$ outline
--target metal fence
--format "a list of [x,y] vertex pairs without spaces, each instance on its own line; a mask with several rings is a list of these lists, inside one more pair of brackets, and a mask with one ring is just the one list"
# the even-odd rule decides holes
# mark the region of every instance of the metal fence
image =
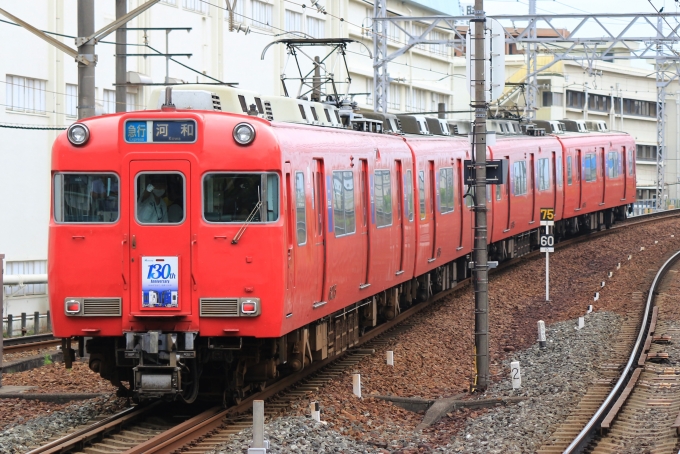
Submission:
[[21,313],[20,317],[15,317],[11,314],[3,319],[2,330],[3,337],[12,337],[39,334],[51,332],[51,322],[50,313],[48,310],[46,314],[41,314],[38,312],[34,312],[33,314]]
[[[644,199],[638,200],[633,204],[633,213],[629,216],[637,216],[650,213],[655,212],[657,208],[656,199]],[[661,208],[667,210],[671,210],[680,208],[680,199],[667,199],[665,208],[663,207]]]

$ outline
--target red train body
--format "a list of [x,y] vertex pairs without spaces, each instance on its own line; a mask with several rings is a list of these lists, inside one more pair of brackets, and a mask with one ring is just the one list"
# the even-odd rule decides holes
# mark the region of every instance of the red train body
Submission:
[[[401,308],[451,286],[466,275],[472,244],[472,217],[462,178],[465,159],[471,159],[468,138],[379,134],[271,121],[235,113],[169,109],[112,115],[83,120],[90,134],[84,145],[73,145],[64,132],[54,144],[52,163],[54,186],[49,241],[49,291],[55,337],[87,339],[91,368],[137,397],[172,396],[195,400],[200,385],[202,393],[238,398],[279,375],[339,353],[355,343],[363,331],[397,314]],[[500,260],[522,254],[538,244],[539,208],[555,207],[558,237],[607,226],[624,216],[635,195],[634,141],[625,133],[593,133],[538,137],[520,136],[500,137],[488,150],[488,158],[509,160],[508,183],[488,188],[490,256]],[[129,142],[128,128],[146,124],[149,135],[163,125],[195,125],[193,141]],[[166,195],[182,214],[171,222],[171,204],[160,208],[157,221],[142,221],[141,209]],[[248,145],[237,144],[231,132],[242,122],[251,125],[255,139]],[[153,290],[155,284],[164,280],[175,286]]]

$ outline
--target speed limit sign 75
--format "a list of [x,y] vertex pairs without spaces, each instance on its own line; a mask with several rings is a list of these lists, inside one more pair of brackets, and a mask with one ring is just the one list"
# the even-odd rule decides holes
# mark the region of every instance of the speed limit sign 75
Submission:
[[554,252],[555,239],[553,234],[549,233],[542,232],[540,235],[540,252]]

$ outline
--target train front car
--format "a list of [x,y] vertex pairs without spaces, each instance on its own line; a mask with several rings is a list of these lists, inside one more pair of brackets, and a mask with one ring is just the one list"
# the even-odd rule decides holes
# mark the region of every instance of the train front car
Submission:
[[266,120],[244,115],[167,109],[97,117],[77,123],[55,141],[52,157],[53,200],[49,239],[50,303],[56,337],[85,340],[91,369],[120,387],[122,393],[140,399],[159,397],[192,401],[201,393],[232,399],[227,390],[247,391],[246,383],[262,383],[276,375],[277,341],[255,339],[256,335],[280,336],[284,294],[284,233],[280,210],[281,154]]

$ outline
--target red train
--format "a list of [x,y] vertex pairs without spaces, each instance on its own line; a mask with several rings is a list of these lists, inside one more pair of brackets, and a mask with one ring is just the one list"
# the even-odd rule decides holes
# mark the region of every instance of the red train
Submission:
[[[398,314],[401,309],[465,278],[472,244],[471,203],[462,179],[464,160],[470,158],[469,138],[446,134],[457,125],[423,117],[363,116],[331,105],[285,98],[266,98],[238,89],[194,86],[174,90],[175,107],[94,117],[75,124],[55,141],[52,158],[53,198],[49,240],[50,299],[55,337],[79,339],[89,353],[91,368],[135,398],[165,397],[193,401],[199,394],[237,400],[281,375],[340,353],[355,344],[364,331]],[[488,158],[509,159],[508,184],[488,187],[490,256],[499,260],[523,254],[538,245],[539,208],[555,207],[558,237],[607,226],[626,216],[626,207],[635,200],[634,142],[628,134],[609,132],[569,132],[570,122],[547,122],[549,136],[529,136],[543,131],[508,121],[492,121],[490,127],[498,129],[498,140],[488,148]],[[427,135],[431,129],[445,135]]]

